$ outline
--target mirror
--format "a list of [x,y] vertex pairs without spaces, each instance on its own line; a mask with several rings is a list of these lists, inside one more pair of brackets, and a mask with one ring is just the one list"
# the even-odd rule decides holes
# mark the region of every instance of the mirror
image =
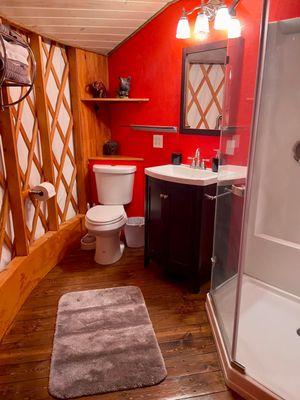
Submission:
[[182,74],[181,105],[180,128],[181,133],[192,134],[219,135],[222,118],[222,110],[225,82],[225,78],[227,51],[227,41],[217,42],[183,49]]

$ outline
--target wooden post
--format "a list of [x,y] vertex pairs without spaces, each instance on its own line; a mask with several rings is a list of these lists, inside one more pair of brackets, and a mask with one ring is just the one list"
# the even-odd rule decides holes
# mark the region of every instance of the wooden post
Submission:
[[[42,55],[43,50],[42,47],[42,40],[40,36],[34,33],[30,34],[30,44],[36,60],[36,69],[35,92],[37,107],[36,106],[37,114],[37,118],[39,127],[41,144],[43,163],[43,169],[45,180],[55,185],[55,180],[53,164],[52,147],[50,133],[50,125],[48,113],[44,71]],[[47,201],[48,209],[49,230],[54,231],[58,229],[59,225],[58,218],[57,197],[55,196]]]
[[[77,189],[79,212],[85,215],[87,208],[87,193],[89,192],[88,171],[88,152],[86,148],[86,135],[88,134],[83,132],[83,127],[81,109],[81,103],[80,86],[78,74],[78,63],[77,54],[78,50],[75,48],[68,48],[68,57],[70,72],[71,105],[73,116],[74,126],[73,130],[75,158],[77,169]],[[88,129],[87,125],[84,129]]]
[[[15,251],[17,256],[24,256],[29,254],[29,246],[26,233],[26,224],[24,206],[21,183],[19,172],[19,164],[16,141],[13,119],[11,110],[5,107],[4,111],[0,111],[0,128],[2,135],[2,140],[5,166],[6,170],[7,189],[9,194],[14,230]],[[6,104],[8,101],[8,92],[7,88],[2,88],[3,98]]]

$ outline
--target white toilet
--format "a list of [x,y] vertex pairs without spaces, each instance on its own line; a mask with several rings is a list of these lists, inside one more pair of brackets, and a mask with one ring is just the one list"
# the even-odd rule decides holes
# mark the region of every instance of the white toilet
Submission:
[[89,233],[96,237],[96,246],[95,259],[96,263],[103,265],[111,264],[117,262],[121,257],[124,249],[124,245],[120,240],[120,233],[126,222],[127,216],[123,205],[128,204],[132,201],[134,177],[137,166],[128,166],[94,165],[93,170],[95,174],[98,199],[100,204],[88,210],[85,219],[85,223]]

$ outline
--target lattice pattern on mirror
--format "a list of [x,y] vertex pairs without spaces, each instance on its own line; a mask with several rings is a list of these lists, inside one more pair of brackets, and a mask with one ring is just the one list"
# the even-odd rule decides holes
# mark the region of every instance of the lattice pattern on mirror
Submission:
[[55,178],[55,183],[57,194],[58,212],[60,221],[63,222],[75,216],[78,211],[77,193],[76,186],[76,166],[74,154],[73,133],[73,118],[71,108],[69,81],[69,65],[65,48],[53,42],[43,41],[43,58],[45,73],[45,84],[47,96],[47,103],[51,128],[50,132],[52,147]]
[[3,156],[2,141],[0,135],[0,271],[4,269],[14,256],[15,249],[14,246],[14,232],[11,214],[9,197],[7,187],[5,166]]
[[190,64],[188,74],[188,84],[186,108],[186,125],[191,128],[196,129],[219,129],[220,116],[222,115],[222,107],[225,78],[225,65],[219,64]]

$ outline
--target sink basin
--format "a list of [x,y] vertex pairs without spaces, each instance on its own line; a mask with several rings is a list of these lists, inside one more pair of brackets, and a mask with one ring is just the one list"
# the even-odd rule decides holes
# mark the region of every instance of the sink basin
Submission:
[[209,169],[204,170],[191,168],[187,165],[176,165],[168,164],[170,165],[165,165],[153,167],[145,168],[145,174],[151,177],[171,182],[179,183],[183,184],[200,186],[204,186],[216,183],[217,181],[218,174],[213,172]]

